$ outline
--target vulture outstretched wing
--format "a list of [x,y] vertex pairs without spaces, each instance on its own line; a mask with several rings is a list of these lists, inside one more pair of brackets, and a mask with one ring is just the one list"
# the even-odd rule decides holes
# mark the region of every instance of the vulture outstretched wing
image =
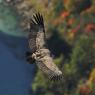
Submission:
[[46,44],[45,39],[45,34],[44,23],[43,16],[41,14],[37,13],[38,14],[33,15],[33,19],[31,19],[30,27],[29,40],[28,38],[29,44],[29,48],[31,49],[32,53],[30,54],[30,58],[34,59],[36,64],[37,64],[38,68],[46,75],[47,75],[49,79],[53,80],[57,80],[62,78],[62,73],[59,69],[54,63],[52,57],[50,56],[50,52],[45,45]]
[[41,16],[38,12],[37,14],[33,15],[34,21],[33,19],[29,20],[32,21],[30,23],[30,27],[29,40],[28,39],[29,43],[29,47],[32,51],[33,54],[37,49],[43,48],[45,45],[45,35],[44,24],[42,14]]

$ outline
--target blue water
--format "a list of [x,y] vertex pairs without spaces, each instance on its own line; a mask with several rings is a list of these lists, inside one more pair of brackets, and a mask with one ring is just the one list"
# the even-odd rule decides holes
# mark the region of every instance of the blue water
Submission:
[[[31,85],[34,75],[35,66],[33,65],[27,64],[27,62],[25,60],[24,54],[27,49],[26,45],[27,43],[27,39],[25,38],[17,37],[13,37],[5,34],[1,32],[0,33],[0,95],[28,95],[28,92],[31,87]],[[12,47],[12,43],[13,44],[17,45],[17,47]],[[19,53],[17,57],[16,55],[16,51],[17,52]],[[19,55],[20,53],[20,57]]]

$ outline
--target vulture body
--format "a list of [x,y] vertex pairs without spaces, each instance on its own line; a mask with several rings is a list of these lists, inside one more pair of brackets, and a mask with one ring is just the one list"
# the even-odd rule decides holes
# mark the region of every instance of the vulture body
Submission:
[[46,47],[45,34],[44,22],[43,17],[41,14],[37,13],[38,14],[33,15],[33,19],[31,19],[30,26],[30,30],[28,38],[29,47],[32,52],[27,54],[28,56],[27,58],[30,63],[35,62],[40,70],[51,80],[60,80],[62,77],[62,73],[56,65],[56,63],[55,65],[51,56],[50,57],[50,52],[48,48]]

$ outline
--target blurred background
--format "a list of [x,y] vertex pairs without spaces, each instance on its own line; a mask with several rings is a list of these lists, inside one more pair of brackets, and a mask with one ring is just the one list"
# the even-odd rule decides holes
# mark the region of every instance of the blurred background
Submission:
[[[95,0],[0,0],[0,95],[95,95],[95,41]],[[64,75],[64,77],[63,81],[59,82],[50,82],[34,64],[31,65],[26,62],[25,58],[25,54],[28,49],[27,37],[29,30],[29,20],[35,12],[40,12],[44,17],[45,24],[46,30],[47,43],[50,50],[54,59],[55,64],[57,64],[62,71]]]

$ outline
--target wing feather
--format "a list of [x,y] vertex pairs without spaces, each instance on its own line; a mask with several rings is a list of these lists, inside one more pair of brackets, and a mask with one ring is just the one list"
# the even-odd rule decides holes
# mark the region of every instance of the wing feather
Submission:
[[[28,38],[29,47],[32,51],[33,54],[37,49],[39,45],[42,47],[43,47],[45,42],[44,43],[45,33],[44,33],[44,22],[43,22],[43,16],[40,13],[37,13],[37,14],[33,15],[33,18],[32,19],[30,19],[30,32]],[[41,39],[41,42],[39,43],[38,40]],[[43,41],[43,44],[42,44]],[[43,37],[44,36],[44,37]],[[40,44],[41,44],[41,45]]]
[[[39,54],[40,56],[36,56],[37,60],[36,58],[36,63],[39,69],[47,76],[48,76],[49,79],[54,80],[54,79],[57,80],[62,78],[62,73],[56,65],[57,64],[54,64],[52,57],[51,58],[50,53],[48,49],[41,49]],[[41,56],[42,54],[44,56]]]
[[[60,80],[62,78],[62,74],[61,71],[57,71],[60,73],[58,73],[53,70],[50,69],[52,68],[49,68],[43,63],[39,61],[36,62],[36,63],[39,69],[51,80]],[[55,67],[55,66],[54,65],[54,67]],[[56,67],[57,69],[57,66]]]

